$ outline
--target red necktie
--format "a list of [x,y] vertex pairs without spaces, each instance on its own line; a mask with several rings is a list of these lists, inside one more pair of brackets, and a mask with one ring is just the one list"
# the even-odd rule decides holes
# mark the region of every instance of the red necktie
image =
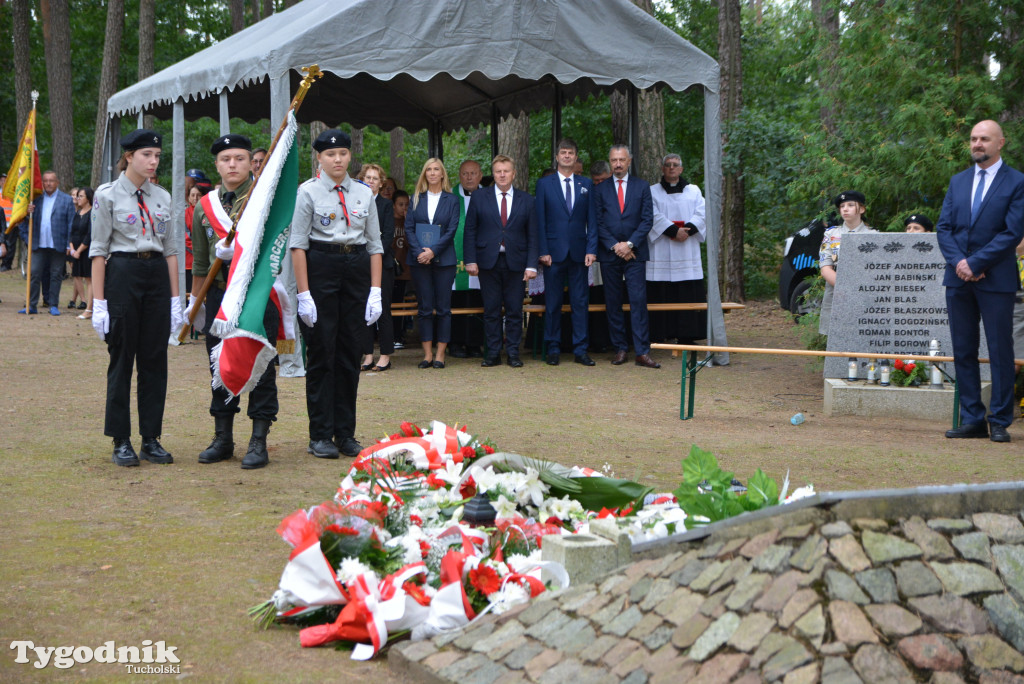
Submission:
[[620,210],[620,214],[624,212],[624,199],[623,180],[618,178],[618,202]]
[[507,202],[506,193],[502,192],[502,197],[500,209],[502,226],[504,227],[507,223]]
[[347,210],[347,206],[343,192],[343,189],[341,185],[336,185],[333,189],[337,191],[342,209],[344,218],[347,225],[350,224],[349,217]]

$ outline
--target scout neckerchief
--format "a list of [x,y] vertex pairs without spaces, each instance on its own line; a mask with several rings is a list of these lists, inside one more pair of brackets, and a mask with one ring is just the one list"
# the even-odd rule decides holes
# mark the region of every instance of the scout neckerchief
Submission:
[[350,222],[349,215],[347,211],[347,206],[343,191],[342,184],[340,183],[333,186],[333,190],[337,192],[341,206],[344,218],[347,226],[351,225]]
[[141,188],[138,188],[135,193],[137,197],[140,221],[142,230],[143,237],[146,233],[146,224],[148,219],[150,229],[154,228],[152,217],[145,203],[144,194]]
[[457,261],[457,268],[455,282],[455,291],[469,290],[469,275],[465,268],[464,257],[464,247],[463,243],[465,219],[466,215],[466,206],[463,186],[459,185],[457,194],[459,207],[459,219],[457,231],[454,242]]

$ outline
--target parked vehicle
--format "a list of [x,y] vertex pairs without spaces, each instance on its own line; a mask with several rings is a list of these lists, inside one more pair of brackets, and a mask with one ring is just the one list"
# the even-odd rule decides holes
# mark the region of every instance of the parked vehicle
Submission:
[[793,315],[798,317],[818,309],[820,302],[805,303],[802,296],[810,286],[806,281],[807,277],[818,274],[818,258],[825,230],[830,225],[836,225],[839,219],[832,214],[827,221],[816,219],[800,230],[786,238],[779,278],[779,302],[781,307],[790,311]]

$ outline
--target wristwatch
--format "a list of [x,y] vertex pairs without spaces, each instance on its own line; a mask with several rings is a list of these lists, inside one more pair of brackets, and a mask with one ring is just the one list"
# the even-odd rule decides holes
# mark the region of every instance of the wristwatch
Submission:
[[628,248],[632,250],[633,249],[635,248],[634,244],[630,241],[627,241],[626,243]]

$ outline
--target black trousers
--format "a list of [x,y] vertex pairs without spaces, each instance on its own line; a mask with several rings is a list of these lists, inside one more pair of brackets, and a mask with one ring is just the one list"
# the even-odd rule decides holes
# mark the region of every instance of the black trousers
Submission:
[[300,321],[300,329],[307,348],[306,378],[307,408],[309,419],[309,437],[313,440],[354,437],[356,421],[356,404],[363,342],[365,338],[365,308],[370,286],[370,258],[366,250],[345,254],[309,250],[307,254],[307,269],[310,292],[316,306],[318,318],[312,329]]
[[140,434],[144,437],[157,437],[161,435],[167,383],[167,350],[170,331],[170,286],[167,262],[161,257],[138,259],[113,253],[106,264],[104,286],[110,318],[110,330],[106,337],[110,359],[107,375],[107,391],[104,435],[116,438],[129,438],[132,433],[130,415],[131,378],[135,366],[138,372],[137,395]]
[[[256,386],[249,393],[247,414],[250,419],[275,420],[279,409],[276,382],[276,368],[274,363],[269,363]],[[218,285],[213,285],[208,292],[205,304],[207,313],[204,339],[209,360],[214,347],[222,340],[210,333],[210,327],[221,304],[225,291]],[[231,397],[223,387],[211,387],[210,415],[215,417],[220,416],[232,416],[240,412],[240,397]],[[263,320],[264,330],[270,344],[276,344],[279,321],[278,308],[268,300]],[[212,360],[210,366],[211,378],[214,371]]]
[[[394,269],[385,265],[381,277],[381,288],[382,314],[373,326],[365,326],[365,337],[362,351],[364,355],[373,354],[375,337],[379,336],[380,351],[382,355],[390,355],[394,353],[395,332],[391,312],[393,288],[395,279]],[[394,261],[390,257],[387,261]]]
[[[484,307],[484,329],[486,338],[488,355],[492,357],[500,353],[503,341],[502,329],[504,324],[504,342],[507,354],[513,358],[519,355],[522,335],[523,319],[522,309],[524,296],[523,271],[509,270],[505,255],[501,252],[493,269],[481,269],[479,275]],[[504,306],[504,317],[502,317],[502,306]]]

